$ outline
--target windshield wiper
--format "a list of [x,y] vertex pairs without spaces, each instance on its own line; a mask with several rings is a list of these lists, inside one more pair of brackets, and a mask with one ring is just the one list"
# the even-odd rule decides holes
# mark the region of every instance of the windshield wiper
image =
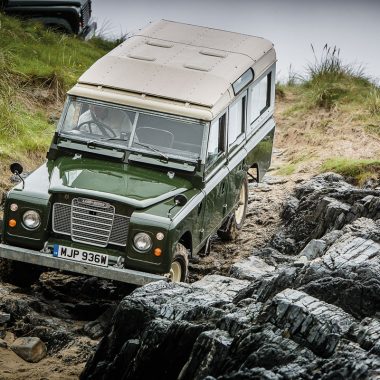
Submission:
[[[140,143],[135,141],[134,140],[133,144],[146,148],[152,151],[157,153],[161,156],[167,161],[169,160],[169,157],[159,150],[149,145]],[[127,142],[130,140],[128,139],[118,138],[114,137],[116,138],[109,137],[111,138],[102,138],[101,141],[122,141]]]
[[134,140],[133,144],[138,145],[145,148],[150,149],[152,151],[157,153],[161,156],[167,161],[169,161],[169,157],[159,150],[150,146],[150,145],[143,144],[135,141]]
[[111,138],[101,138],[100,141],[119,141],[128,142],[129,140],[130,139],[118,138],[114,137],[116,138],[109,137]]

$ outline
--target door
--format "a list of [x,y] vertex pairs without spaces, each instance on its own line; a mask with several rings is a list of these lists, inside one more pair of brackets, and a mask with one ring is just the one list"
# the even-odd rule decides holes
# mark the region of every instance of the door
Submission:
[[228,177],[229,171],[226,164],[226,113],[225,113],[211,123],[209,136],[206,166],[206,177],[204,213],[202,236],[202,241],[205,238],[220,226],[226,214],[227,206],[226,202],[228,189]]
[[247,90],[242,92],[236,100],[229,106],[228,121],[228,166],[229,173],[227,197],[226,201],[228,212],[232,210],[238,201],[242,184],[247,172],[248,168],[246,164],[246,155],[247,153],[244,147],[245,143],[246,124],[247,116]]

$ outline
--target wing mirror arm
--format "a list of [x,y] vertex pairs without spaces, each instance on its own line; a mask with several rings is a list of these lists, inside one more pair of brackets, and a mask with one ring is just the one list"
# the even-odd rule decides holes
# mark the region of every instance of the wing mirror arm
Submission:
[[167,216],[172,220],[171,216],[171,212],[175,207],[180,206],[180,207],[184,206],[187,202],[188,200],[186,196],[182,194],[179,194],[174,197],[174,204],[169,210]]
[[21,175],[23,171],[23,168],[21,164],[17,163],[14,163],[10,165],[10,171],[21,180],[23,185],[22,187],[24,190],[25,184],[25,182]]

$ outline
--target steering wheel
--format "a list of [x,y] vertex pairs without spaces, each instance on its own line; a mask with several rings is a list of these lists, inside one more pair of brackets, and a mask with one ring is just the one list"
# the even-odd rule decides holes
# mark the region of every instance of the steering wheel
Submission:
[[92,121],[86,121],[79,124],[78,125],[75,129],[80,131],[83,126],[87,125],[89,130],[91,134],[96,134],[93,130],[93,129],[95,125],[104,137],[113,138],[117,137],[117,135],[112,128],[106,125],[95,120],[90,120]]

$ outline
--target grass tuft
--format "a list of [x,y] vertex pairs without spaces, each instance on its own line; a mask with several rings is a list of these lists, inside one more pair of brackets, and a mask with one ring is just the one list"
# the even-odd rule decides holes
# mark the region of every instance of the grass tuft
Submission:
[[380,179],[380,160],[376,159],[371,160],[367,159],[359,159],[337,158],[331,158],[324,162],[321,169],[323,173],[324,172],[332,171],[340,174],[347,178],[352,179],[356,184],[363,185],[366,180],[373,178],[377,180]]
[[303,86],[305,90],[305,96],[309,107],[321,107],[328,110],[339,105],[340,103],[351,102],[357,100],[361,101],[366,97],[369,90],[373,85],[370,80],[370,78],[366,76],[362,67],[358,67],[352,64],[344,64],[340,54],[340,50],[336,47],[330,47],[326,44],[323,49],[320,57],[317,57],[313,45],[311,45],[314,56],[314,61],[307,66],[307,75],[303,82]]
[[379,116],[380,114],[380,88],[375,86],[373,86],[373,87],[369,92],[367,98],[367,108],[369,112],[372,116]]
[[296,170],[296,165],[292,163],[287,164],[283,165],[276,171],[276,174],[283,176],[285,176],[292,175]]

